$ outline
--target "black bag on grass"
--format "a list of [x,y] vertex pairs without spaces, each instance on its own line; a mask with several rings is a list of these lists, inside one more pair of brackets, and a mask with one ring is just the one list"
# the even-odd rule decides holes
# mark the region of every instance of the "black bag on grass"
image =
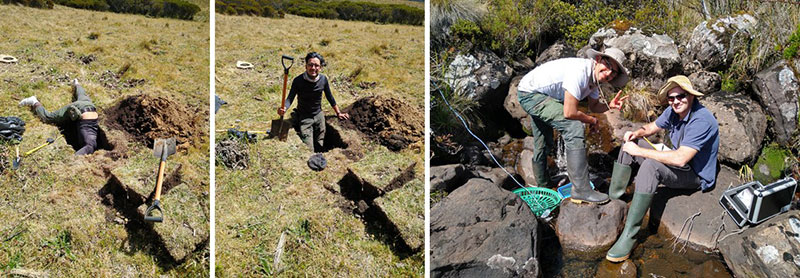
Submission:
[[8,117],[0,117],[0,140],[5,140],[9,141],[13,140],[22,141],[22,136],[25,130],[25,122],[18,117],[10,116]]

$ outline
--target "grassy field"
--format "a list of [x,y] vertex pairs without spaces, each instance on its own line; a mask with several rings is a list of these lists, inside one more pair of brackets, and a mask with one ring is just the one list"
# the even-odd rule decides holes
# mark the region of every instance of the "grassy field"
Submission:
[[[347,201],[342,197],[339,183],[350,168],[372,181],[382,184],[393,178],[404,168],[416,161],[415,176],[396,195],[383,201],[405,204],[406,220],[424,216],[423,193],[423,146],[421,141],[399,152],[389,151],[383,146],[363,138],[354,129],[338,128],[341,136],[350,142],[348,149],[356,149],[364,156],[359,159],[350,159],[346,150],[335,149],[325,154],[329,166],[322,172],[314,172],[305,165],[311,153],[292,130],[287,141],[261,140],[246,147],[250,156],[249,169],[233,170],[216,163],[216,273],[218,277],[262,275],[335,277],[422,276],[424,272],[424,252],[402,252],[373,226],[355,217],[353,213],[341,208]],[[424,28],[420,26],[378,25],[371,23],[314,19],[288,15],[283,19],[240,16],[228,16],[216,14],[216,93],[229,103],[216,114],[216,127],[221,130],[235,125],[243,129],[263,131],[277,115],[276,110],[280,102],[283,70],[280,63],[281,54],[298,57],[290,73],[290,80],[305,71],[301,57],[311,51],[321,52],[329,65],[321,72],[329,77],[336,101],[342,109],[362,97],[377,95],[399,99],[418,110],[421,118],[424,110]],[[275,253],[282,234],[286,237],[280,264],[274,265]],[[235,64],[240,60],[253,63],[256,68],[248,70],[236,69]],[[334,114],[328,103],[323,101],[323,110],[326,115]],[[340,121],[329,119],[332,126],[340,126]],[[401,230],[405,230],[401,219],[396,222]],[[225,133],[217,133],[218,142]]]
[[[119,143],[113,152],[99,151],[92,155],[77,157],[62,138],[24,160],[21,169],[0,173],[0,267],[1,276],[18,273],[56,277],[130,277],[147,276],[204,277],[208,275],[208,247],[201,243],[181,260],[169,258],[164,249],[179,245],[178,232],[188,229],[196,236],[208,235],[208,139],[197,138],[192,145],[169,158],[167,173],[177,172],[179,177],[171,192],[161,196],[165,212],[165,223],[138,227],[133,216],[110,205],[103,192],[113,184],[113,175],[124,185],[145,196],[153,189],[158,162],[144,143],[127,139],[123,132],[106,128],[106,132]],[[203,6],[206,14],[189,21],[149,18],[142,16],[89,11],[57,6],[52,11],[0,4],[0,34],[0,53],[17,57],[19,64],[0,64],[0,116],[19,116],[28,123],[20,149],[28,150],[57,135],[57,129],[40,121],[25,107],[16,106],[21,99],[35,94],[46,108],[53,110],[71,101],[70,79],[78,78],[93,99],[102,118],[104,111],[126,96],[141,94],[164,96],[183,106],[191,107],[207,113],[209,48],[208,1],[192,1]],[[142,213],[146,205],[137,208]],[[124,73],[113,77],[127,67]]]

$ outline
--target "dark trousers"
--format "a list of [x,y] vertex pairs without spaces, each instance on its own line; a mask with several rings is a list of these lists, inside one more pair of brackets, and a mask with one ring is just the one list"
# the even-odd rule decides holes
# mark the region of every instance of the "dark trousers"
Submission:
[[98,124],[96,119],[92,120],[80,120],[78,123],[79,138],[80,142],[83,146],[79,150],[74,153],[77,155],[83,155],[92,154],[97,148],[97,136],[99,128]]
[[[701,180],[688,164],[681,167],[666,165],[658,161],[641,157],[634,157],[623,151],[620,151],[618,162],[625,165],[638,164],[640,167],[635,178],[635,191],[639,193],[647,193],[651,194],[655,192],[660,183],[670,188],[683,189],[700,189],[701,184]],[[638,140],[637,144],[642,148],[653,149],[645,140]]]

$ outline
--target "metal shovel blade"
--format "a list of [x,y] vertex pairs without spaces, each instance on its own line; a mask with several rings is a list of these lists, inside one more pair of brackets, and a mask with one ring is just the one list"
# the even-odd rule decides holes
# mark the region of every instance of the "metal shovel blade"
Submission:
[[[154,200],[152,205],[148,207],[145,213],[144,220],[150,222],[163,222],[163,214],[162,210],[160,206],[160,201],[158,200]],[[158,212],[157,214],[152,213],[155,211],[159,211]]]
[[18,169],[20,165],[21,159],[20,157],[16,157],[12,162],[12,169],[14,170]]
[[167,139],[156,139],[154,143],[153,152],[154,156],[158,158],[162,158],[162,154],[165,157],[176,153],[176,142],[175,138],[171,138]]
[[271,121],[270,138],[277,137],[281,141],[286,141],[288,137],[288,132],[291,127],[291,123],[287,120],[282,119],[276,119]]

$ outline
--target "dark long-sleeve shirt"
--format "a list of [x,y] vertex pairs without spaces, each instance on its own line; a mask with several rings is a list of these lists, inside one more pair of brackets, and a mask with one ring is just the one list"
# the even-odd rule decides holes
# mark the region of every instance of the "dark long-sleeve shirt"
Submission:
[[284,106],[288,109],[296,96],[297,96],[298,102],[296,110],[299,116],[312,116],[321,112],[321,103],[322,93],[324,92],[325,96],[331,107],[335,107],[336,103],[330,89],[328,80],[326,76],[321,74],[316,82],[310,82],[303,78],[303,74],[302,74],[293,79],[289,95],[288,95]]

